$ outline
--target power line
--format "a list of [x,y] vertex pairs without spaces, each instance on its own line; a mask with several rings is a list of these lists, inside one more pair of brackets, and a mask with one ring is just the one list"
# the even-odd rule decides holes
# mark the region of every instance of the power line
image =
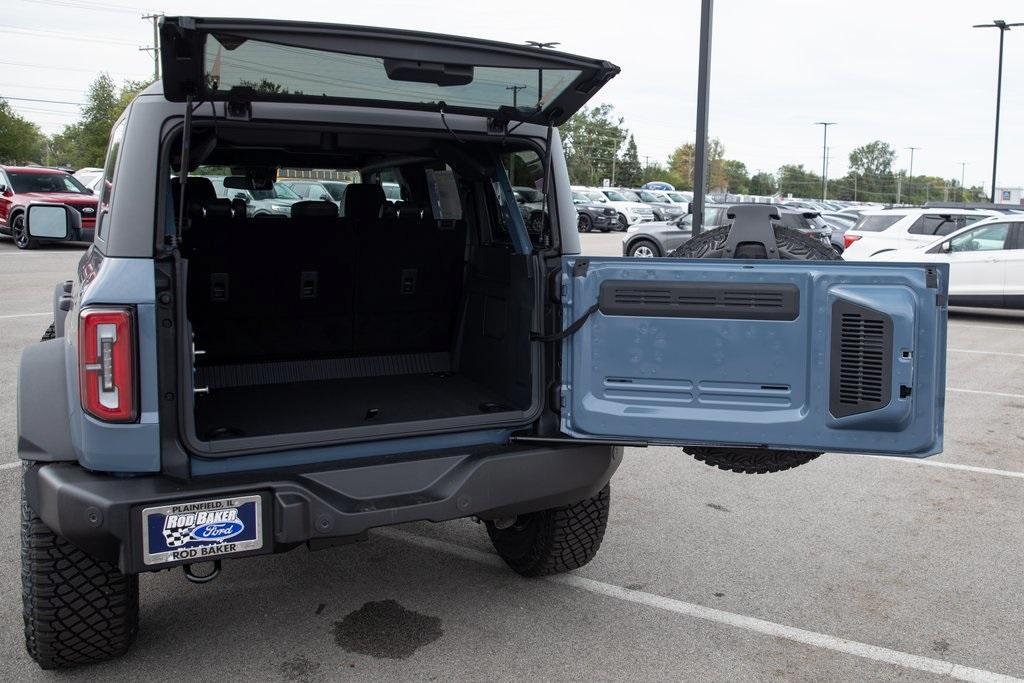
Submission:
[[[98,72],[94,69],[86,68],[76,68],[76,67],[39,64],[5,60],[0,60],[0,64],[59,71],[71,71],[96,74]],[[102,70],[107,73],[120,76],[133,77],[140,76],[136,73],[118,72]]]
[[20,0],[23,2],[34,4],[40,4],[72,8],[77,9],[97,11],[117,12],[136,15],[141,11],[146,11],[139,8],[133,8],[120,5],[94,2],[90,2],[86,0]]
[[61,32],[30,29],[10,25],[0,24],[0,33],[9,33],[29,35],[35,35],[45,37],[55,37],[67,40],[107,44],[135,45],[132,42],[105,38],[96,38]]
[[8,100],[17,101],[38,102],[42,103],[63,104],[81,106],[86,106],[86,103],[66,101],[29,98],[14,97],[4,96],[0,96],[0,99],[4,99]]

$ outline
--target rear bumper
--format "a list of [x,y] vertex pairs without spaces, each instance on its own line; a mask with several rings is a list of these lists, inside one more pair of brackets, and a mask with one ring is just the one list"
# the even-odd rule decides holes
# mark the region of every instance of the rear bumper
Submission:
[[609,480],[621,461],[621,448],[595,445],[569,446],[483,448],[454,453],[428,454],[373,464],[335,465],[329,469],[196,478],[183,481],[160,476],[116,477],[93,473],[73,463],[35,464],[26,470],[26,493],[33,510],[54,531],[97,558],[117,564],[123,572],[132,573],[165,568],[169,565],[147,566],[143,563],[141,510],[145,507],[245,495],[261,495],[264,547],[243,555],[267,554],[285,551],[305,542],[353,536],[375,527],[427,520],[436,522],[477,515],[484,518],[506,517],[575,502],[596,494]]

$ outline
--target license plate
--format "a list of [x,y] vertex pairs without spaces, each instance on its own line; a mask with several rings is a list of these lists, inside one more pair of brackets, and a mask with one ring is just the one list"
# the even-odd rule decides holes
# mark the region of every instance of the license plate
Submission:
[[143,560],[146,565],[183,561],[197,562],[218,559],[224,556],[263,548],[261,497],[256,495],[186,502],[163,506],[146,508],[142,512],[143,544]]

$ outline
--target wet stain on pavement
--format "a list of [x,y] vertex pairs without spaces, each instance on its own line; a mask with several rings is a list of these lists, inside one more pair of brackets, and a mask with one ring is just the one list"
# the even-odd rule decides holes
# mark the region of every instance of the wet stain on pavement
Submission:
[[313,661],[302,655],[282,662],[279,667],[279,671],[282,679],[289,681],[305,681],[317,678],[321,666],[319,662]]
[[935,652],[940,653],[945,653],[949,651],[950,647],[950,643],[944,639],[933,640],[931,649]]
[[707,507],[708,507],[721,512],[732,512],[724,506],[714,503],[706,503]]
[[320,603],[316,609],[315,613],[316,615],[320,615],[322,613],[326,606],[324,603]]
[[716,597],[721,598],[725,596],[725,593],[723,592],[716,592],[712,594]]
[[419,648],[435,641],[443,635],[440,618],[424,615],[405,608],[395,601],[389,600],[370,602],[345,616],[343,620],[334,623],[334,635],[336,644],[350,652],[367,655],[377,658],[402,659],[408,658]]

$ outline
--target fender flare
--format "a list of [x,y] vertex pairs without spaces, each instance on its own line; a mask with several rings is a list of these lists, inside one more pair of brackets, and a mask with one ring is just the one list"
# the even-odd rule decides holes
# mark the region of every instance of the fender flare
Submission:
[[64,341],[59,338],[30,345],[23,350],[19,365],[17,400],[17,453],[21,460],[51,462],[78,460],[71,439]]

